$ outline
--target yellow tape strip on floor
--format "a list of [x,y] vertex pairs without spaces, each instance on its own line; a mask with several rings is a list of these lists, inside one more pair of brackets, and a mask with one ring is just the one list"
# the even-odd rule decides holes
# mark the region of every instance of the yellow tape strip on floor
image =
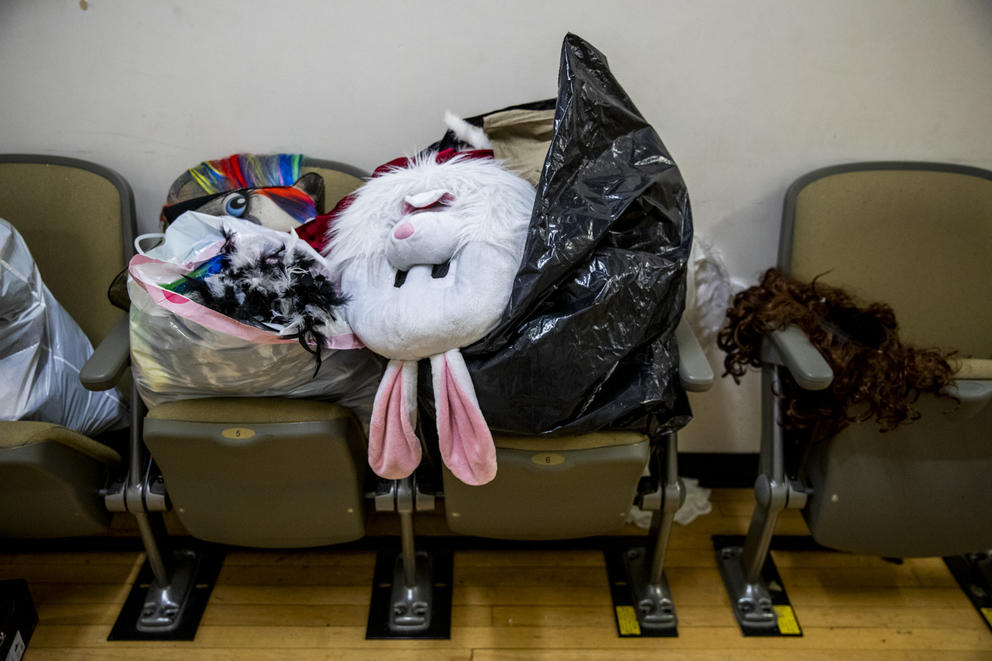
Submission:
[[773,607],[777,617],[777,622],[780,634],[785,635],[801,635],[801,630],[793,610],[791,606],[787,605],[777,605]]
[[632,635],[641,636],[641,631],[635,609],[631,606],[618,606],[616,609],[616,615],[621,635]]

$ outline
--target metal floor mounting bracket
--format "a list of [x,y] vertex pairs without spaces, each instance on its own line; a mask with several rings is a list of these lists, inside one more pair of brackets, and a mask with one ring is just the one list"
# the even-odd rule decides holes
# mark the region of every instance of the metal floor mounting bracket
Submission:
[[174,551],[171,578],[169,585],[160,586],[154,581],[148,588],[141,613],[136,624],[136,631],[144,633],[170,633],[175,631],[179,626],[183,610],[187,605],[195,583],[195,578],[200,559],[195,552],[186,549]]
[[722,578],[729,595],[737,619],[745,634],[774,634],[778,632],[777,619],[773,608],[771,595],[763,580],[748,583],[741,563],[742,547],[734,546],[717,549],[717,560]]
[[413,634],[426,631],[430,628],[432,611],[433,598],[432,565],[430,556],[422,551],[415,554],[415,580],[409,585],[406,580],[403,557],[397,557],[394,568],[394,576],[391,594],[389,619],[388,624],[390,631]]
[[374,496],[377,511],[396,511],[400,521],[400,551],[382,549],[377,557],[366,635],[368,639],[409,638],[448,639],[450,635],[452,566],[453,557],[450,549],[417,550],[415,546],[413,512],[433,509],[433,498],[419,493],[415,479],[411,476],[392,483],[387,490]]
[[171,551],[167,584],[163,585],[159,583],[149,562],[144,563],[132,588],[108,637],[109,641],[140,640],[180,641],[194,640],[198,626],[223,563],[224,554],[222,550],[207,544],[197,544],[193,547]]
[[770,554],[766,553],[757,578],[749,581],[743,560],[744,550],[744,537],[715,535],[713,539],[717,562],[737,620],[742,632],[746,636],[802,636],[802,630],[791,605],[783,583]]
[[992,550],[979,553],[971,553],[959,556],[952,556],[943,558],[946,565],[975,608],[984,620],[986,625],[992,630]]
[[670,589],[664,571],[668,546],[674,523],[675,514],[685,501],[685,488],[677,473],[677,438],[675,432],[660,435],[657,452],[652,455],[652,461],[656,461],[658,480],[654,491],[639,495],[639,505],[643,510],[652,512],[651,530],[646,539],[631,543],[616,543],[606,550],[606,561],[619,637],[677,637],[677,617]]
[[624,564],[629,585],[637,612],[639,625],[643,633],[654,635],[677,635],[677,618],[666,576],[663,574],[658,582],[649,581],[650,559],[647,547],[634,547],[627,550],[623,555]]

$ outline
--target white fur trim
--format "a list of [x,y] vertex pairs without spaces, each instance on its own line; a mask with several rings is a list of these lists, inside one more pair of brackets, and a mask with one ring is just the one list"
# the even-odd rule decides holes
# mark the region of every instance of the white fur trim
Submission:
[[[413,360],[460,347],[481,338],[497,323],[507,303],[523,250],[535,197],[533,186],[491,159],[455,158],[438,165],[432,152],[414,159],[409,168],[398,168],[366,183],[356,194],[354,201],[332,224],[328,244],[328,265],[335,277],[340,277],[342,291],[351,298],[344,311],[353,329],[366,345],[386,357]],[[411,218],[444,228],[445,236],[436,236],[426,248],[427,261],[417,261],[416,254],[404,256],[403,266],[409,266],[404,286],[394,287],[397,271],[386,257],[394,226]],[[404,199],[437,190],[448,191],[454,199],[445,209],[404,216]],[[431,264],[450,257],[449,274],[443,278],[431,278]]]
[[434,152],[414,158],[411,165],[370,180],[357,191],[354,201],[331,225],[325,250],[328,267],[337,278],[352,261],[366,262],[370,273],[385,260],[385,246],[394,227],[403,220],[403,204],[406,197],[437,189],[449,190],[455,199],[443,213],[463,216],[466,220],[458,230],[459,243],[456,253],[468,242],[485,242],[498,249],[508,249],[506,238],[520,222],[521,217],[529,220],[536,192],[528,182],[489,159],[469,159],[456,157],[442,164],[436,163]]

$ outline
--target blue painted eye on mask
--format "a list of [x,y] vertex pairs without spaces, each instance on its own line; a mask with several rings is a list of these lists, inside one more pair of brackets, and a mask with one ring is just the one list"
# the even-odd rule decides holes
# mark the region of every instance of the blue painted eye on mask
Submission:
[[227,215],[239,218],[243,216],[247,208],[247,198],[240,193],[235,193],[228,196],[224,201],[224,210]]

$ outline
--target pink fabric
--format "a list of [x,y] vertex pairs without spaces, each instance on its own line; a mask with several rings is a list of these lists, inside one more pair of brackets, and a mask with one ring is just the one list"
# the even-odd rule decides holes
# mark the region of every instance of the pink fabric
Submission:
[[[420,463],[421,455],[420,441],[414,432],[411,413],[408,409],[404,386],[415,388],[415,384],[404,384],[404,361],[390,360],[375,398],[370,426],[368,451],[369,465],[376,474],[387,479],[399,479],[409,476]],[[416,363],[412,372],[415,378]]]
[[442,459],[454,476],[468,485],[481,485],[489,482],[496,476],[497,464],[494,443],[491,433],[478,405],[467,369],[457,349],[432,359],[432,368],[435,372],[435,392],[439,445]]

